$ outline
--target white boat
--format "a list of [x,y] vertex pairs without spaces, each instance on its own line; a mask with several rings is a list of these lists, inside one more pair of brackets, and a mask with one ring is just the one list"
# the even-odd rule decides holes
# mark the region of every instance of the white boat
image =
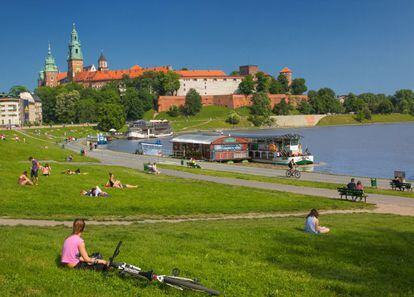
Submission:
[[306,165],[314,163],[314,157],[308,150],[302,151],[302,146],[300,142],[301,136],[297,134],[284,134],[286,135],[268,136],[251,136],[250,138],[251,142],[249,146],[249,155],[254,162],[259,162],[276,164],[281,165],[287,165],[293,159],[297,165]]
[[127,134],[127,139],[131,140],[135,140],[153,138],[164,137],[173,135],[170,124],[167,120],[152,120],[148,121],[142,120],[138,120],[140,121],[133,122],[129,127]]

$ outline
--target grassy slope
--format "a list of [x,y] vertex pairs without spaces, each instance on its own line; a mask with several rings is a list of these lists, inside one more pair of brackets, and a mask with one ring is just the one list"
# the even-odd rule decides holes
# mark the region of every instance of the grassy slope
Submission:
[[[33,156],[41,160],[52,160],[63,161],[66,156],[71,153],[60,148],[56,145],[31,139],[27,139],[26,143],[9,140],[0,142],[0,155],[8,157],[0,159],[0,176],[2,176],[2,195],[0,195],[0,216],[65,219],[71,219],[75,216],[81,215],[89,218],[108,219],[115,218],[129,218],[163,216],[183,216],[209,214],[259,212],[266,212],[270,211],[281,212],[307,210],[313,207],[324,208],[342,208],[365,207],[361,205],[332,200],[285,193],[187,180],[164,176],[155,176],[120,167],[106,167],[82,165],[62,164],[52,163],[52,175],[48,177],[40,177],[39,186],[31,187],[22,187],[17,185],[17,178],[23,170],[29,170],[30,164],[27,160],[28,156]],[[84,197],[79,194],[82,189],[86,190],[96,185],[103,185],[107,180],[109,170],[113,172],[124,183],[140,185],[138,189],[107,189],[111,196],[109,199]],[[59,173],[68,168],[74,169],[79,168],[89,175],[69,176]],[[90,159],[74,154],[75,161],[87,161]],[[15,132],[6,132],[10,135]]]
[[[343,185],[334,183],[320,182],[301,180],[292,179],[280,177],[281,178],[238,173],[220,171],[204,169],[200,170],[181,166],[161,164],[158,166],[161,168],[171,169],[193,173],[213,176],[234,178],[238,179],[247,180],[254,180],[264,182],[291,185],[316,188],[335,189]],[[365,187],[365,192],[370,193],[399,196],[405,197],[414,198],[414,192],[405,192],[383,189],[377,189]]]
[[[360,214],[348,215],[323,216],[320,221],[331,228],[331,234],[322,237],[302,233],[303,219],[297,218],[168,224],[121,226],[117,227],[87,226],[84,236],[90,252],[98,250],[108,257],[111,253],[117,241],[122,239],[125,243],[117,260],[135,264],[144,269],[153,269],[157,272],[168,274],[175,267],[179,267],[183,276],[198,277],[204,285],[220,290],[227,296],[412,296],[414,292],[412,277],[414,273],[414,255],[409,247],[414,245],[414,219],[410,217]],[[77,271],[58,268],[55,262],[65,236],[69,234],[69,228],[0,227],[2,238],[0,242],[0,296],[7,296],[161,296],[205,296],[199,293],[184,292],[136,280],[119,278],[113,271],[106,277],[100,273],[89,271]]]
[[96,135],[97,131],[94,127],[89,127],[76,127],[54,128],[49,128],[29,129],[25,129],[23,132],[31,136],[42,139],[55,142],[59,142],[69,137],[81,138],[85,137],[89,135]]
[[376,123],[382,123],[401,122],[414,121],[414,116],[406,114],[392,114],[386,115],[378,114],[372,115],[372,120],[365,120],[361,123],[355,120],[355,115],[351,115],[347,114],[348,115],[334,115],[328,116],[319,121],[317,125],[320,126],[343,125],[357,124]]
[[[184,130],[198,130],[221,129],[228,129],[234,126],[225,122],[228,115],[233,109],[228,108],[219,106],[207,106],[202,108],[201,112],[194,116],[188,117],[183,116],[173,117],[169,116],[165,111],[160,113],[155,117],[158,119],[166,119],[170,121],[173,128],[176,132]],[[247,127],[251,126],[247,119],[249,112],[248,108],[240,108],[236,110],[242,117],[240,123],[234,127],[237,128]]]

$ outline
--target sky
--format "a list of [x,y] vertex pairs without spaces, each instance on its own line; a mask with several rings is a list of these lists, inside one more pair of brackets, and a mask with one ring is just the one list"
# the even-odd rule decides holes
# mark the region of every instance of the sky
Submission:
[[2,14],[0,22],[0,91],[7,91],[12,85],[24,85],[32,89],[36,88],[38,73],[43,66],[49,41],[60,71],[67,71],[67,47],[73,22],[76,26],[83,46],[84,65],[96,64],[102,50],[111,69],[125,69],[137,64],[143,67],[170,65],[175,69],[186,67],[190,69],[221,69],[228,73],[242,65],[250,64],[258,65],[261,70],[273,75],[286,66],[292,69],[295,77],[305,77],[309,89],[332,88],[337,94],[370,92],[392,94],[399,88],[414,88],[414,0],[255,0],[203,0],[100,1],[90,0],[54,1],[32,0],[7,1],[1,0]]

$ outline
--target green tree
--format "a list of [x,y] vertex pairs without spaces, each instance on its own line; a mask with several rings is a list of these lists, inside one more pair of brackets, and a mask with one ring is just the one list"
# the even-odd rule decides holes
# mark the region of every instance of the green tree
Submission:
[[126,117],[126,120],[137,120],[142,118],[144,114],[144,111],[142,102],[139,97],[138,91],[133,87],[128,87],[125,92],[123,96],[121,98],[121,102],[124,108]]
[[97,103],[103,104],[106,103],[120,104],[120,99],[119,92],[117,88],[109,87],[105,88],[102,88],[99,92]]
[[252,104],[250,107],[250,112],[251,116],[249,116],[248,120],[253,123],[253,125],[257,126],[261,126],[266,124],[270,124],[271,120],[270,119],[271,111],[270,100],[266,93],[258,92],[260,93],[255,93],[252,98]]
[[85,123],[89,122],[89,123],[98,121],[97,120],[97,107],[96,102],[92,99],[82,99],[77,103],[76,108],[76,114],[77,122],[81,123]]
[[183,107],[182,108],[183,114],[187,116],[194,115],[195,115],[201,111],[202,107],[201,97],[199,93],[194,89],[190,89],[186,95],[185,99],[185,103]]
[[56,103],[57,89],[55,88],[48,87],[44,86],[46,87],[40,87],[35,90],[35,94],[41,99],[42,105],[42,119],[44,123],[58,122],[57,121],[55,110]]
[[412,90],[406,89],[403,89],[396,91],[394,95],[392,97],[392,102],[395,106],[395,110],[399,112],[404,112],[404,109],[407,109],[407,104],[404,102],[408,102],[408,107],[413,101],[414,103],[414,93]]
[[365,106],[363,110],[362,111],[365,119],[370,120],[372,119],[372,114],[369,108],[367,107],[369,106]]
[[367,103],[362,99],[351,93],[349,93],[346,97],[343,105],[345,109],[346,112],[358,112],[365,109],[367,107],[368,107]]
[[313,109],[311,105],[308,101],[304,100],[303,100],[299,103],[298,108],[299,112],[303,114],[311,114],[313,113]]
[[255,76],[256,78],[256,92],[261,92],[268,93],[271,81],[271,78],[263,72],[257,72]]
[[332,89],[328,88],[320,88],[317,92],[313,91],[308,91],[309,102],[312,106],[313,111],[318,114],[333,113],[338,113],[342,112],[342,107],[340,103],[336,98],[336,94]]
[[138,96],[142,104],[144,111],[147,111],[152,109],[155,108],[156,104],[156,98],[155,94],[152,94],[147,88],[143,88],[138,90]]
[[273,109],[273,113],[277,115],[288,115],[293,108],[291,105],[286,102],[285,98],[281,98],[283,99],[277,104],[276,103]]
[[244,77],[242,81],[239,85],[238,89],[239,93],[246,95],[249,95],[253,93],[255,88],[255,83],[252,75],[248,75]]
[[272,77],[270,82],[269,89],[269,93],[274,94],[285,94],[284,87],[279,81]]
[[67,123],[76,122],[77,118],[76,117],[76,108],[77,104],[80,99],[80,95],[78,91],[75,90],[67,92],[62,92],[56,96],[56,104],[55,111],[58,122],[63,123]]
[[16,85],[16,86],[11,87],[8,93],[8,96],[13,97],[19,97],[20,93],[25,92],[29,92],[29,90],[24,86],[20,85]]
[[237,114],[237,112],[233,111],[232,112],[231,111],[226,119],[226,122],[233,125],[233,127],[239,123],[241,119],[240,115]]
[[305,83],[306,83],[305,79],[301,78],[296,78],[294,79],[293,80],[291,86],[290,86],[292,94],[297,95],[301,95],[307,91],[307,87]]
[[230,75],[231,76],[239,76],[240,74],[240,72],[236,70],[235,70],[231,72]]
[[177,91],[180,87],[180,83],[179,80],[180,76],[176,73],[172,71],[168,71],[167,73],[159,72],[158,75],[159,84],[158,85],[158,94],[159,96],[170,95],[175,95]]
[[394,108],[392,102],[388,99],[386,99],[379,103],[378,108],[378,112],[382,114],[388,114],[392,113]]
[[110,129],[114,129],[119,130],[124,126],[125,122],[125,113],[123,107],[119,104],[109,103],[105,103],[99,108],[98,117],[98,129],[105,131],[109,131]]
[[281,85],[281,92],[282,94],[286,94],[289,93],[289,84],[288,80],[285,75],[281,74],[277,77],[277,79]]
[[176,117],[179,116],[180,110],[179,112],[179,108],[175,105],[172,105],[167,112],[168,115],[172,117]]

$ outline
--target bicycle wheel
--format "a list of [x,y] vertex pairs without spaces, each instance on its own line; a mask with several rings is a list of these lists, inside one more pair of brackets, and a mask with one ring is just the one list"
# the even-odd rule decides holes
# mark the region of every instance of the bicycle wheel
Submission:
[[184,288],[196,291],[205,292],[211,295],[215,295],[216,296],[220,295],[219,291],[213,289],[207,288],[200,284],[189,280],[184,280],[176,278],[168,277],[164,277],[164,283],[169,284],[183,288]]
[[300,171],[296,170],[294,173],[294,177],[296,178],[300,178],[301,176],[301,175]]
[[286,173],[286,177],[291,177],[292,174],[291,170],[287,170]]

